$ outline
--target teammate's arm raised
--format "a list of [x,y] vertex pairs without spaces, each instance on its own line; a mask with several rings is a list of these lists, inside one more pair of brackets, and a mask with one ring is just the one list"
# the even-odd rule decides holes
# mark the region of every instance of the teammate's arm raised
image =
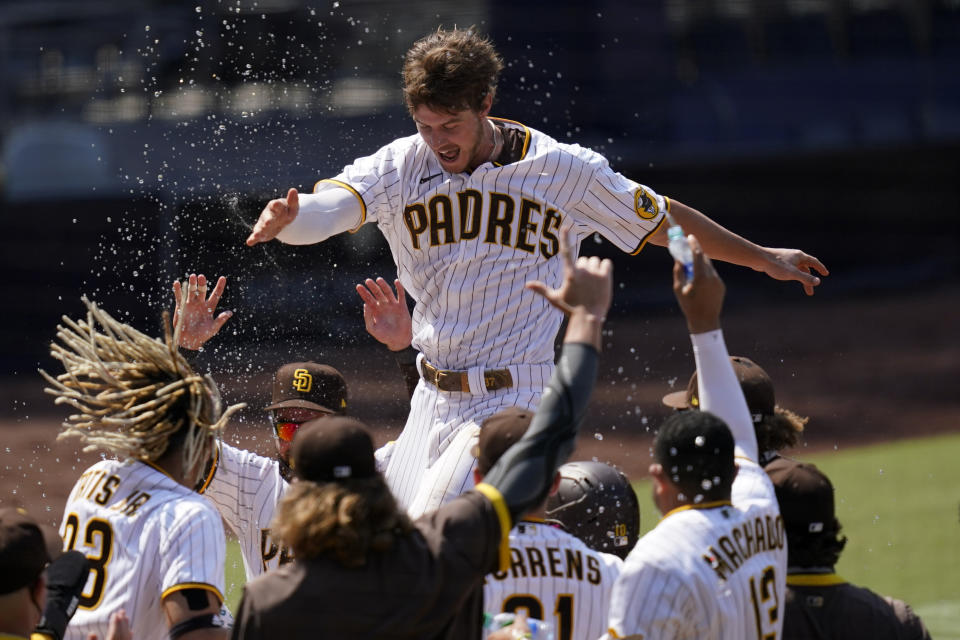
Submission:
[[[175,280],[172,285],[175,301],[175,308],[173,326],[180,326],[178,346],[186,349],[197,350],[217,333],[232,315],[232,311],[223,311],[214,318],[214,313],[226,286],[226,278],[222,276],[218,279],[212,292],[207,298],[207,281],[204,275],[190,274],[185,287],[179,280]],[[179,325],[181,314],[183,318],[183,325]]]
[[612,262],[594,257],[583,257],[574,262],[567,234],[562,234],[561,251],[564,261],[564,281],[559,289],[551,289],[539,281],[528,283],[527,287],[546,298],[551,304],[570,315],[562,355],[529,427],[522,439],[507,451],[488,473],[479,487],[490,484],[502,495],[513,523],[522,514],[545,499],[556,470],[568,457],[573,448],[577,430],[582,419],[595,382],[601,339],[601,328],[612,299]]
[[691,235],[689,239],[693,255],[694,277],[689,281],[685,280],[683,266],[675,262],[673,274],[673,290],[686,319],[693,344],[698,376],[698,392],[701,410],[712,412],[725,421],[731,431],[740,454],[754,461],[758,459],[756,437],[751,417],[740,385],[730,362],[720,325],[720,315],[725,294],[725,286],[702,249],[696,237]]
[[356,290],[363,302],[363,314],[365,327],[370,335],[393,351],[399,351],[411,345],[412,336],[412,320],[406,301],[405,291],[399,279],[395,280],[396,295],[384,278],[378,277],[375,281],[369,277],[363,284],[356,285]]
[[[695,235],[699,240],[704,251],[712,258],[748,267],[766,274],[775,279],[786,281],[795,280],[801,283],[807,295],[813,295],[814,287],[820,285],[820,279],[813,272],[826,276],[830,271],[816,258],[796,249],[769,248],[760,246],[723,227],[698,211],[675,200],[670,201],[670,214],[686,233]],[[664,224],[649,242],[661,246],[667,246],[668,242],[666,227]]]

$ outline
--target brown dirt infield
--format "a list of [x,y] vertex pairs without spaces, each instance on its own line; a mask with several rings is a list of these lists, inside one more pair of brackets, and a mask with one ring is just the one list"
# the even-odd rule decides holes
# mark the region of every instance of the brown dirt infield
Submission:
[[[960,414],[960,344],[955,333],[960,315],[960,286],[952,285],[901,295],[820,302],[800,300],[768,309],[752,302],[749,309],[727,308],[723,322],[731,353],[750,356],[766,369],[777,385],[778,403],[810,418],[804,446],[813,449],[856,446],[860,444],[958,430]],[[652,431],[666,413],[658,401],[665,392],[685,386],[693,365],[685,329],[677,312],[653,317],[614,321],[609,327],[600,380],[573,459],[595,458],[617,464],[635,479],[646,475]],[[98,457],[98,453],[78,453],[77,442],[55,440],[61,414],[42,393],[40,377],[21,374],[5,380],[0,400],[0,488],[0,506],[19,505],[57,525],[67,493],[81,471]],[[403,389],[389,356],[373,347],[358,348],[356,361],[367,363],[363,372],[342,366],[354,400],[353,413],[377,429],[378,444],[398,435],[404,416]],[[253,414],[245,423],[230,428],[227,440],[269,455],[272,445],[266,426]],[[253,380],[249,389],[233,390],[256,407],[265,405],[269,378]],[[369,364],[382,361],[382,371]]]

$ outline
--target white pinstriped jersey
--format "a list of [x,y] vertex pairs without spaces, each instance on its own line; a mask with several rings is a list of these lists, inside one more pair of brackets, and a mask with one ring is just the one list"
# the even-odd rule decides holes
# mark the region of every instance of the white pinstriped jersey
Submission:
[[510,121],[493,118],[494,123],[520,131],[525,137],[521,159],[501,167],[487,161],[471,173],[446,173],[419,134],[396,140],[368,157],[360,158],[333,179],[319,182],[316,190],[346,186],[359,195],[366,213],[356,226],[375,221],[388,242],[398,268],[399,279],[417,301],[413,315],[414,345],[433,365],[443,369],[464,370],[477,365],[495,369],[511,364],[553,363],[554,339],[563,316],[543,299],[524,289],[527,280],[540,280],[555,288],[562,281],[563,263],[557,258],[559,229],[571,225],[577,242],[597,231],[624,251],[637,253],[660,224],[668,204],[665,198],[613,171],[603,156],[577,145],[563,144],[540,132]]
[[75,485],[66,504],[61,532],[66,548],[84,551],[91,563],[91,571],[78,608],[67,629],[65,639],[83,640],[93,631],[101,638],[107,637],[109,615],[120,608],[126,609],[133,637],[142,640],[168,638],[168,625],[161,606],[161,598],[180,589],[201,588],[214,592],[219,600],[223,601],[225,549],[224,534],[219,514],[208,502],[161,471],[143,462],[107,460],[95,464],[83,473]]
[[203,493],[216,507],[232,532],[237,536],[242,552],[246,575],[248,581],[268,570],[292,561],[292,554],[287,548],[272,538],[269,528],[279,501],[289,485],[280,474],[278,461],[221,442],[215,473]]
[[593,550],[576,537],[562,530],[544,523],[521,521],[509,534],[511,565],[509,570],[486,575],[484,587],[484,611],[491,614],[527,609],[529,617],[552,622],[555,640],[597,639],[604,633],[611,591],[623,564],[619,557]]
[[[436,508],[472,486],[469,437],[458,431],[474,427],[498,410],[512,406],[535,408],[553,366],[554,340],[563,316],[544,299],[523,288],[528,280],[539,280],[555,288],[562,282],[563,264],[558,254],[560,229],[570,227],[577,251],[583,238],[598,231],[624,251],[638,252],[663,221],[669,202],[663,197],[613,171],[601,155],[576,145],[562,144],[544,134],[514,122],[493,118],[495,124],[509,130],[519,157],[503,166],[488,161],[469,173],[445,173],[435,154],[418,134],[397,140],[348,166],[335,178],[317,183],[316,190],[347,188],[358,197],[362,210],[353,227],[376,223],[390,246],[401,282],[416,300],[413,316],[413,346],[439,369],[469,370],[471,393],[438,391],[421,383],[412,399],[410,415],[384,473],[399,503],[415,518]],[[515,386],[488,393],[483,384],[484,369],[510,368]]]
[[684,506],[669,512],[653,530],[640,539],[629,555],[613,591],[608,638],[746,640],[775,640],[781,636],[785,598],[786,539],[773,486],[763,469],[750,460],[738,458],[738,472],[732,486],[731,502],[706,504],[696,507]]

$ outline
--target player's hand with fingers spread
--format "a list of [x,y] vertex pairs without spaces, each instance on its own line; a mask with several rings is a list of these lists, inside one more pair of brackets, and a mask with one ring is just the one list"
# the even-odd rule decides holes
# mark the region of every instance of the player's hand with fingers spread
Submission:
[[814,295],[814,287],[819,285],[821,281],[813,272],[814,270],[822,276],[830,275],[828,269],[816,258],[796,249],[774,248],[764,248],[767,260],[761,270],[774,279],[784,281],[795,280],[801,283],[807,295]]
[[691,334],[697,334],[715,330],[720,327],[720,315],[725,294],[725,286],[694,235],[689,235],[688,239],[693,255],[693,279],[686,280],[683,265],[678,262],[674,262],[673,277],[673,290],[680,306],[687,320],[688,328]]
[[369,334],[393,351],[399,351],[411,345],[412,337],[412,319],[406,302],[405,291],[399,279],[395,280],[396,295],[382,276],[375,280],[367,278],[364,284],[357,284],[356,289],[364,303],[363,307],[364,323]]
[[552,289],[538,281],[527,282],[525,287],[543,296],[555,307],[571,316],[577,308],[582,308],[587,312],[601,319],[605,317],[612,300],[612,262],[608,259],[601,260],[597,257],[581,257],[574,259],[568,232],[563,232],[561,236],[560,252],[564,263],[564,279],[559,289]]
[[207,281],[204,275],[190,274],[184,286],[179,280],[173,282],[173,291],[175,298],[174,326],[176,327],[182,314],[183,320],[178,347],[194,350],[200,349],[204,343],[214,336],[232,315],[232,311],[225,311],[214,317],[214,313],[225,288],[226,278],[222,276],[218,278],[213,290],[207,298]]
[[280,231],[295,219],[299,211],[299,198],[298,191],[294,188],[290,188],[285,198],[280,198],[269,201],[261,213],[251,233],[245,241],[248,246],[274,239]]

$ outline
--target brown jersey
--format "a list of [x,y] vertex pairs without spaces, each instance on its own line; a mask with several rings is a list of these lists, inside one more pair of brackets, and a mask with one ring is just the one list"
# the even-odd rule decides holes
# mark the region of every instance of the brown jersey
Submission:
[[500,517],[507,517],[505,509],[498,511],[493,502],[503,499],[488,485],[485,492],[471,491],[415,521],[412,533],[399,539],[388,552],[370,554],[366,566],[346,569],[334,559],[324,556],[304,562],[298,560],[259,577],[245,586],[232,637],[256,640],[271,638],[351,639],[370,638],[395,639],[480,639],[482,624],[482,582],[485,574],[497,570],[510,525],[502,526]]
[[902,601],[878,595],[868,589],[850,584],[835,574],[790,574],[787,579],[787,590],[783,634],[784,640],[930,640],[930,635],[920,619],[909,606]]

